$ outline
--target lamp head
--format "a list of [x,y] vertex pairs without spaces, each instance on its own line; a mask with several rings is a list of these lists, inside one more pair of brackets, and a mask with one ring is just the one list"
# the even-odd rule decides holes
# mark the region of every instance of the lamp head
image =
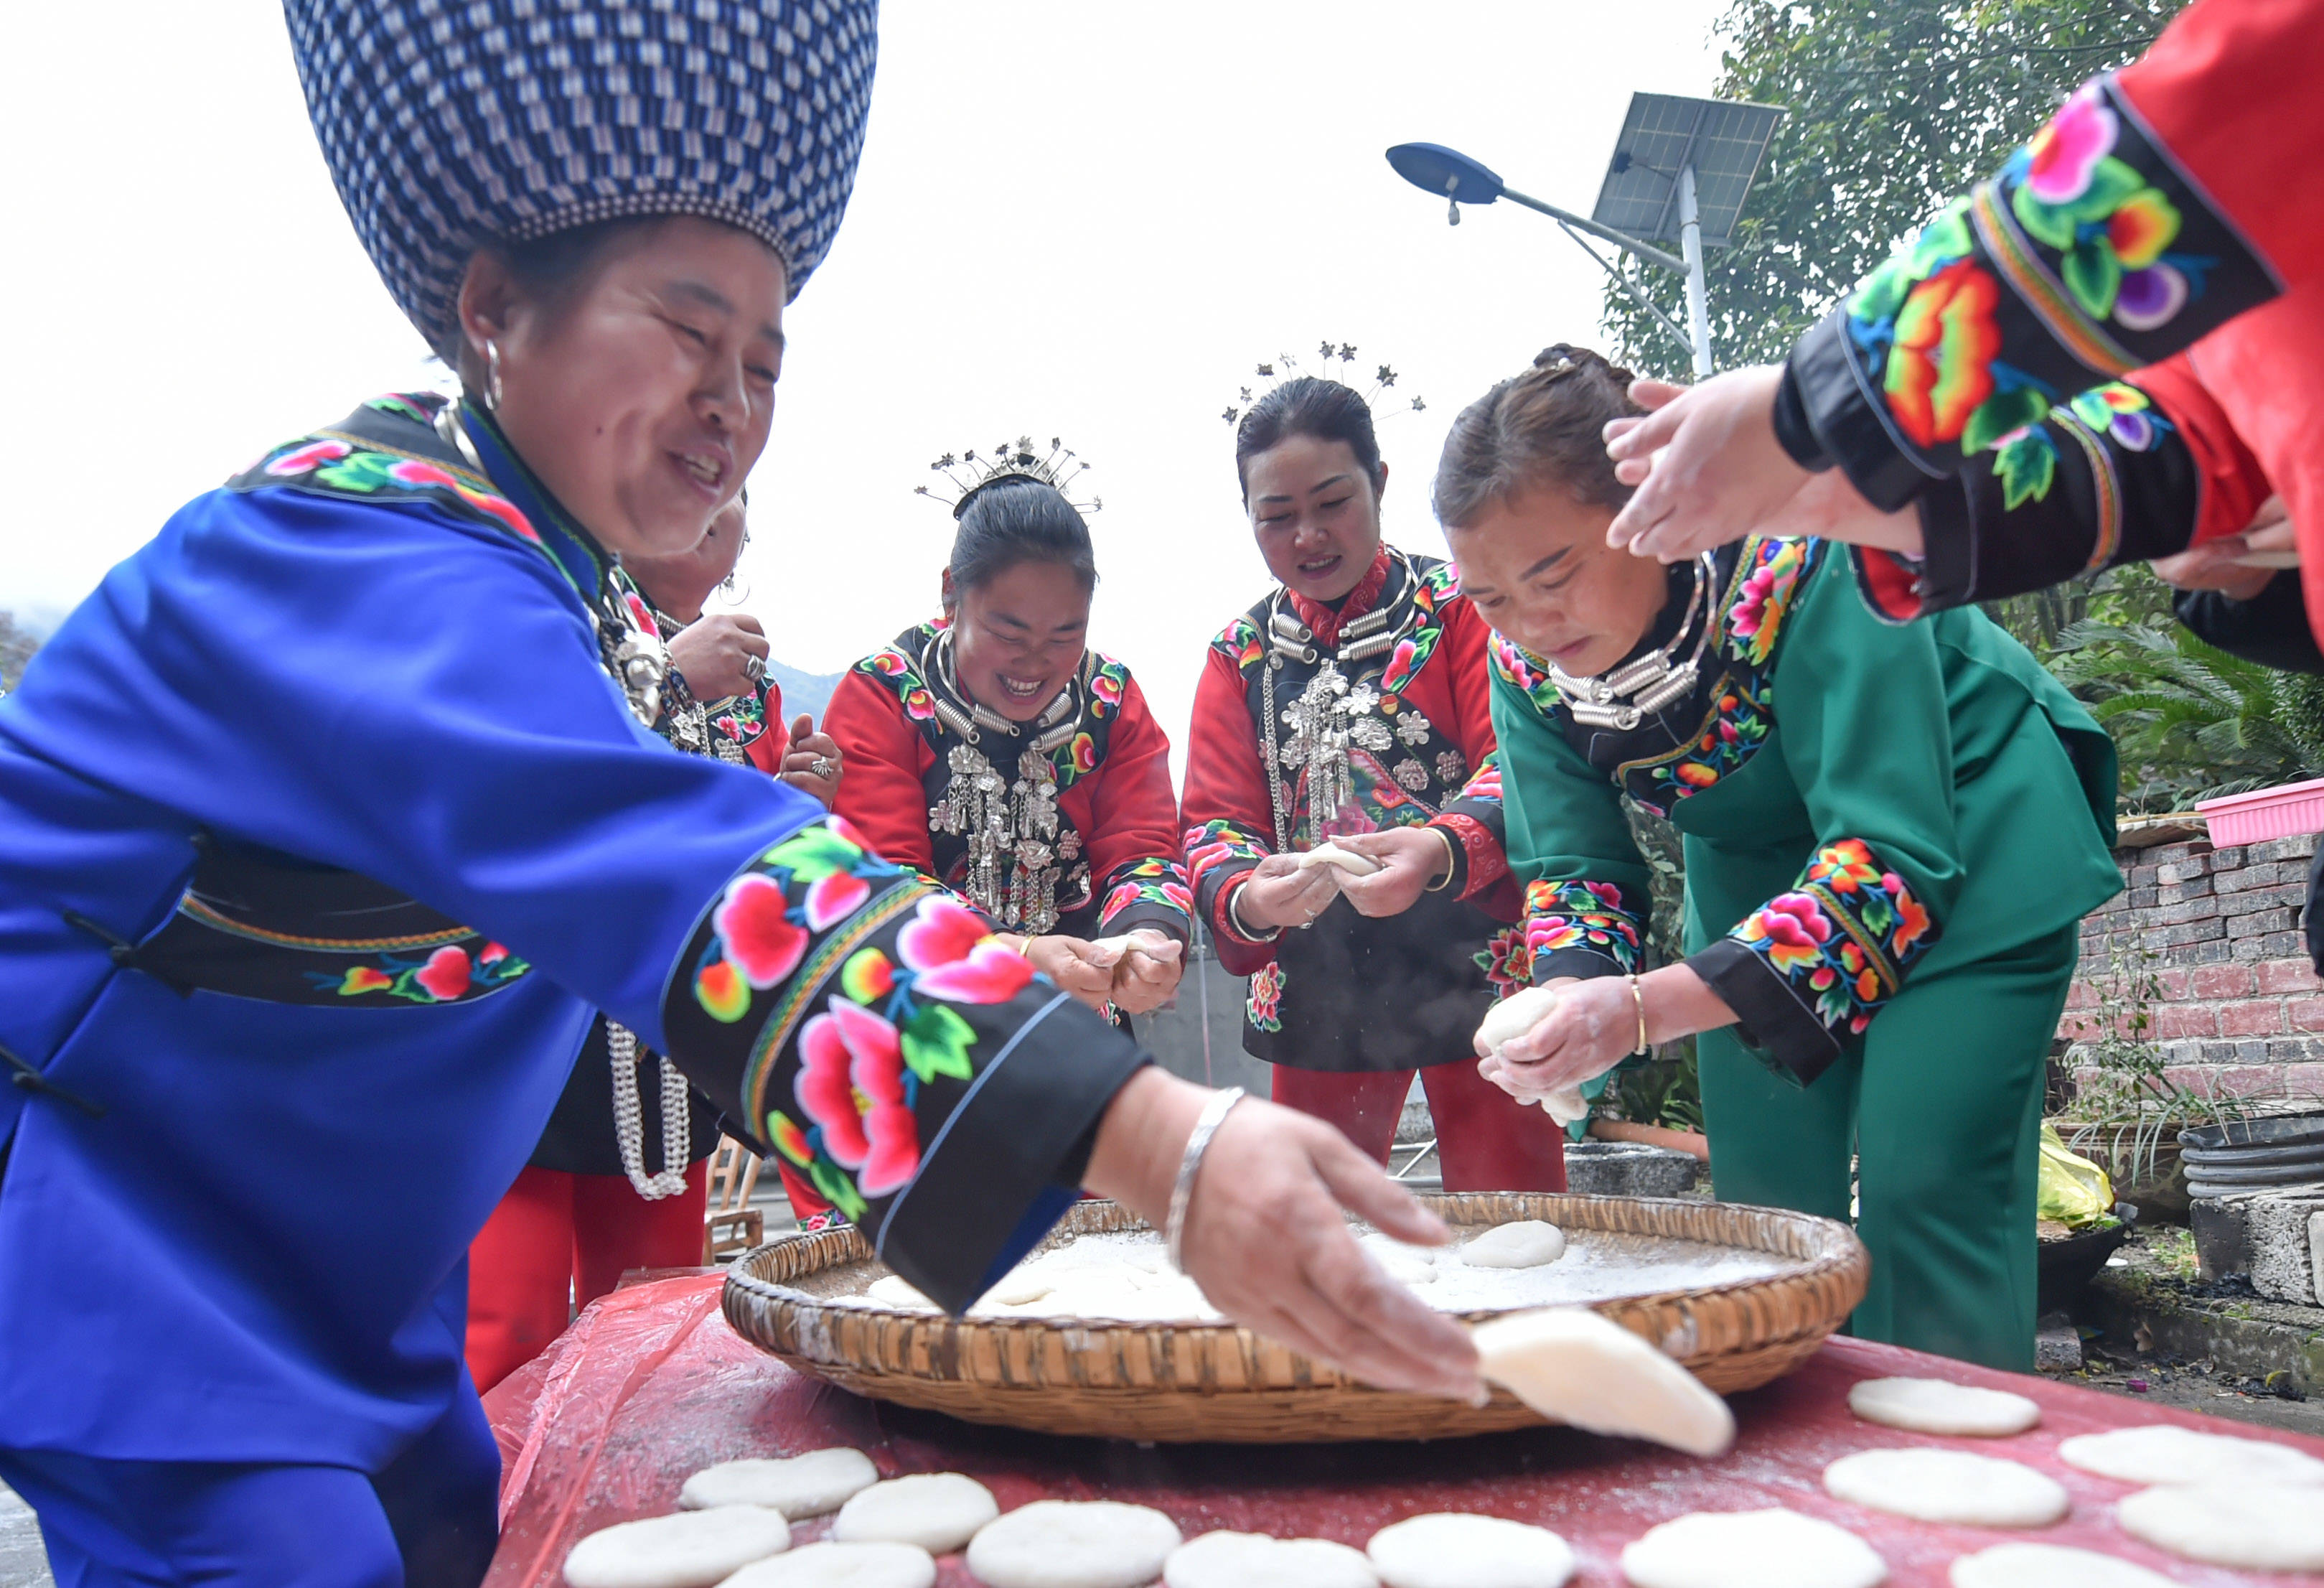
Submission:
[[1393,170],[1414,185],[1447,199],[1449,223],[1458,225],[1461,204],[1490,204],[1503,194],[1502,178],[1480,162],[1439,143],[1412,143],[1391,147],[1385,153]]

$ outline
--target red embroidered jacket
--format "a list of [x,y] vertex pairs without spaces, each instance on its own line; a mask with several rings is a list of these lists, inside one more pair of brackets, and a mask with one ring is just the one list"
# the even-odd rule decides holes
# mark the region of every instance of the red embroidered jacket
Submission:
[[934,813],[952,794],[955,751],[990,752],[994,768],[1014,780],[1023,745],[978,724],[942,660],[943,624],[921,625],[854,666],[835,689],[823,725],[843,751],[844,769],[835,809],[882,853],[967,895],[1010,929],[1059,930],[1090,938],[1151,927],[1185,942],[1191,937],[1191,898],[1185,872],[1168,763],[1169,742],[1126,668],[1093,651],[1058,706],[1055,724],[1036,724],[1026,743],[1056,743],[1044,755],[1056,780],[1056,832],[1044,841],[1057,857],[1054,869],[1028,868],[1021,879],[1047,891],[1057,922],[1041,927],[1002,898],[978,898],[967,834],[940,830]]

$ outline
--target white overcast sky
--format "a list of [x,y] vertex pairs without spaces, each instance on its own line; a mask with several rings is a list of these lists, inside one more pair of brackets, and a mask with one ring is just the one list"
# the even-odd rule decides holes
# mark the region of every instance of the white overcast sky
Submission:
[[[936,454],[1023,433],[1059,434],[1094,463],[1100,573],[1093,642],[1129,662],[1175,740],[1183,736],[1204,642],[1266,585],[1236,494],[1224,407],[1260,357],[1333,339],[1394,365],[1430,410],[1384,424],[1389,539],[1441,552],[1425,487],[1452,414],[1551,340],[1597,341],[1600,274],[1547,220],[1506,204],[1467,211],[1458,229],[1382,160],[1392,142],[1440,141],[1484,159],[1519,189],[1587,212],[1631,90],[1707,94],[1719,67],[1710,32],[1721,1],[1185,0],[1167,6],[1108,0],[889,0],[862,177],[835,250],[793,308],[773,439],[755,474],[744,605],[766,622],[779,659],[811,671],[835,670],[932,611],[951,521],[912,491]],[[180,505],[272,442],[333,420],[367,394],[439,378],[355,242],[313,143],[278,9],[262,0],[138,0],[12,8],[0,193],[12,240],[0,253],[0,294],[12,307],[3,436],[11,489],[0,534],[0,608],[69,609]]]

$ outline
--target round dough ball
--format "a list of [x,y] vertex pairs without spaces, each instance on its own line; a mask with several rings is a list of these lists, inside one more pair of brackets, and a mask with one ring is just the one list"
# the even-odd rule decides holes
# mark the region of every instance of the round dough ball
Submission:
[[1955,1559],[1950,1569],[1950,1588],[2180,1588],[2173,1580],[2116,1557],[2078,1548],[2040,1544],[2015,1543],[2003,1545]]
[[794,1520],[825,1514],[839,1508],[846,1500],[878,1481],[878,1472],[869,1458],[857,1449],[836,1447],[779,1459],[752,1458],[724,1463],[697,1472],[686,1482],[679,1498],[681,1508],[701,1510],[731,1505],[751,1505],[771,1509]]
[[1470,1240],[1459,1251],[1460,1259],[1470,1266],[1503,1269],[1537,1268],[1556,1261],[1565,1252],[1566,1240],[1557,1227],[1538,1220],[1524,1220],[1499,1225]]
[[1939,1447],[1866,1450],[1832,1462],[1824,1469],[1823,1486],[1834,1497],[1877,1510],[1931,1522],[2001,1528],[2037,1527],[2058,1521],[2071,1507],[2064,1486],[2028,1465],[1995,1457]]
[[2116,1519],[2126,1534],[2182,1558],[2229,1567],[2268,1572],[2324,1572],[2324,1491],[2306,1484],[2237,1480],[2151,1488],[2126,1497],[2116,1506]]
[[890,1274],[872,1282],[863,1292],[864,1297],[885,1306],[915,1310],[938,1310],[931,1300],[899,1275]]
[[825,1540],[746,1567],[720,1584],[718,1588],[933,1588],[936,1575],[936,1563],[927,1551],[911,1545],[894,1543],[839,1543]]
[[2324,1482],[2324,1462],[2290,1447],[2257,1440],[2204,1433],[2166,1423],[2071,1437],[2061,1442],[2057,1454],[2069,1464],[2101,1476],[2144,1485],[2169,1485],[2225,1481]]
[[991,1588],[1139,1588],[1161,1574],[1168,1556],[1181,1546],[1181,1532],[1167,1515],[1148,1508],[1111,1501],[1077,1502],[1044,1500],[1028,1504],[985,1526],[968,1546],[966,1559],[970,1573]]
[[726,1506],[622,1523],[591,1533],[574,1545],[564,1565],[564,1579],[570,1588],[708,1588],[746,1565],[787,1549],[789,1542],[789,1526],[779,1512],[754,1506]]
[[936,1556],[962,1548],[982,1528],[1000,1514],[996,1500],[984,1485],[964,1473],[918,1473],[877,1482],[849,1499],[840,1509],[830,1536],[839,1542],[890,1542],[913,1544]]
[[1203,1535],[1173,1552],[1165,1565],[1165,1588],[1379,1588],[1379,1580],[1365,1555],[1345,1545],[1311,1538],[1283,1540],[1268,1536],[1222,1530]]
[[1864,1420],[1905,1430],[1941,1436],[1997,1437],[2020,1433],[2039,1424],[2041,1414],[2037,1402],[2021,1395],[1932,1379],[1887,1378],[1859,1381],[1849,1391],[1850,1411]]
[[1496,1056],[1508,1041],[1536,1027],[1563,998],[1563,990],[1542,987],[1526,987],[1490,1006],[1475,1033],[1475,1044]]
[[1734,1417],[1724,1401],[1680,1364],[1619,1325],[1588,1308],[1563,1307],[1503,1316],[1472,1329],[1482,1376],[1504,1385],[1540,1414],[1596,1433],[1647,1438],[1702,1457],[1720,1455],[1733,1443]]
[[1576,1569],[1573,1553],[1562,1537],[1546,1529],[1496,1517],[1458,1513],[1429,1513],[1392,1525],[1373,1535],[1365,1551],[1387,1588],[1562,1588]]
[[1635,1588],[1874,1588],[1888,1576],[1886,1562],[1867,1542],[1839,1526],[1780,1508],[1741,1512],[1692,1514],[1655,1527],[1622,1551],[1623,1574]]

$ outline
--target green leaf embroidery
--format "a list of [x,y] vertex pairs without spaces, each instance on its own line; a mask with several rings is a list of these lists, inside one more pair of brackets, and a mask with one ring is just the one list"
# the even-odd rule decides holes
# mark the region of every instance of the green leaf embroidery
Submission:
[[2083,311],[2097,319],[2112,313],[2123,273],[2111,245],[2101,236],[2075,245],[2063,255],[2061,274],[2065,284]]
[[969,1056],[976,1039],[973,1029],[950,1007],[936,1002],[922,1005],[900,1032],[900,1047],[905,1063],[924,1085],[940,1076],[967,1081],[974,1073]]
[[860,850],[821,825],[807,827],[769,850],[762,858],[766,864],[789,869],[798,882],[810,884],[830,875],[850,871],[861,857]]
[[2036,426],[1998,449],[1993,469],[2004,486],[2005,511],[2014,511],[2027,502],[2044,500],[2053,483],[2058,454],[2044,428]]
[[1966,423],[1960,443],[1964,455],[1972,455],[1987,449],[2011,432],[2045,419],[2049,406],[2047,399],[2034,387],[2024,386],[2008,391],[1997,391],[1974,411]]
[[807,1170],[809,1180],[829,1203],[852,1222],[860,1223],[868,1205],[853,1179],[832,1163],[819,1156]]

